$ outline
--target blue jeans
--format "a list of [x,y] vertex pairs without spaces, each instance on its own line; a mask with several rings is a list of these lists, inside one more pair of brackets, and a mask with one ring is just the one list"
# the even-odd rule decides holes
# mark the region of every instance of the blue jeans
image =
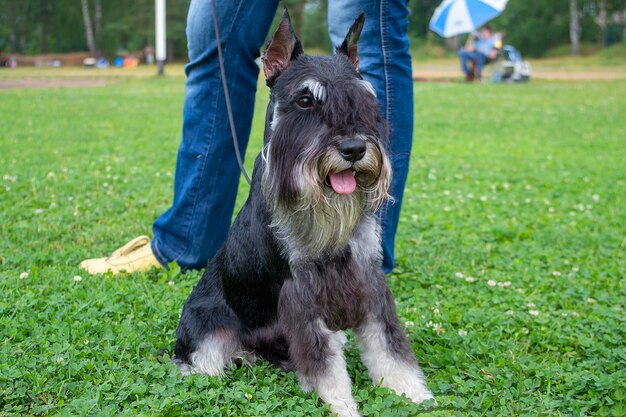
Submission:
[[[187,32],[190,63],[186,67],[187,78],[182,137],[176,167],[173,204],[153,225],[152,250],[163,266],[175,260],[184,269],[198,269],[204,267],[224,243],[231,223],[239,180],[239,171],[232,143],[219,71],[210,0],[192,0],[189,10]],[[392,192],[395,202],[387,205],[382,211],[384,271],[391,272],[394,262],[394,242],[408,169],[413,129],[413,89],[407,31],[408,13],[406,0],[331,0],[329,4],[329,27],[333,45],[339,45],[356,17],[363,10],[366,14],[366,21],[359,45],[360,67],[363,76],[374,85],[384,115],[391,128],[391,156],[394,173]],[[217,8],[227,76],[240,150],[245,150],[250,133],[259,69],[255,61],[265,40],[279,0],[234,0],[217,3]]]
[[477,51],[468,52],[464,49],[460,49],[458,54],[460,58],[462,71],[467,75],[472,75],[469,67],[469,63],[472,62],[474,63],[474,76],[480,77],[483,69],[485,65],[488,61],[488,57],[481,53]]

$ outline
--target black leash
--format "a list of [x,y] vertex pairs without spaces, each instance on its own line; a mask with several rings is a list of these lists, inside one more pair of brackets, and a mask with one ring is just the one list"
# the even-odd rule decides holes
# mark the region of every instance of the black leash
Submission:
[[236,154],[238,164],[241,172],[245,178],[249,185],[251,185],[251,181],[244,167],[243,162],[238,144],[236,132],[234,124],[234,119],[231,106],[224,65],[223,57],[221,47],[221,43],[217,18],[216,6],[215,5],[215,0],[212,0],[212,13],[218,53],[218,60],[219,62],[225,100],[232,136],[234,149]]

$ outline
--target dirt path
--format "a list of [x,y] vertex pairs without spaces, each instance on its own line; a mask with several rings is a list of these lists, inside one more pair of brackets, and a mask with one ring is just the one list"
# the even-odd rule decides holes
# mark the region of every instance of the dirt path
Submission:
[[[9,89],[69,88],[101,87],[129,76],[145,76],[144,74],[134,72],[113,77],[93,78],[86,78],[81,71],[67,73],[63,77],[53,76],[40,77],[29,74],[22,78],[0,78],[0,90]],[[626,71],[603,71],[599,70],[581,71],[569,71],[538,67],[533,70],[533,79],[550,80],[577,81],[608,80],[626,79]],[[429,65],[421,64],[413,66],[413,79],[417,82],[443,82],[458,81],[462,79],[460,71],[456,65]],[[180,76],[176,71],[169,71],[175,76]]]
[[[605,71],[576,71],[556,70],[538,67],[533,69],[532,79],[553,80],[578,81],[607,80],[626,79],[626,71]],[[413,79],[419,82],[460,80],[462,76],[460,69],[456,66],[448,65],[414,65],[413,70]],[[485,69],[486,73],[489,70]]]
[[18,88],[26,89],[49,88],[68,88],[99,87],[107,84],[107,80],[103,79],[53,79],[0,79],[0,89],[20,89]]

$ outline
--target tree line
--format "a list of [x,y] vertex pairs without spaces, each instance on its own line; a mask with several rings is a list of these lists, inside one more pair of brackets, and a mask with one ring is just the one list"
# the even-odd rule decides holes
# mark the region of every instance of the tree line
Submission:
[[[111,56],[128,51],[138,51],[154,40],[154,0],[0,0],[0,50],[12,53],[34,54],[58,52],[89,51],[93,55]],[[626,0],[510,0],[504,13],[491,23],[495,30],[506,32],[506,42],[514,45],[527,55],[538,57],[556,47],[569,44],[573,54],[579,53],[581,44],[592,44],[599,47],[625,41],[626,13]],[[290,10],[296,28],[307,46],[329,51],[331,47],[327,32],[326,20],[328,0],[283,0]],[[168,57],[182,59],[186,56],[185,21],[190,0],[167,0],[167,35]],[[409,0],[409,7],[411,11],[409,29],[411,37],[417,41],[444,44],[442,40],[428,30],[429,20],[442,0]]]

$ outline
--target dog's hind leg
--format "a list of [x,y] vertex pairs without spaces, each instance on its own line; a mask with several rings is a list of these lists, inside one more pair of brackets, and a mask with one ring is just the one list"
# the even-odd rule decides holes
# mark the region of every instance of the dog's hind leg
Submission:
[[341,417],[355,417],[359,416],[356,403],[352,395],[351,384],[343,352],[343,345],[346,339],[343,332],[334,332],[329,330],[321,318],[316,316],[310,304],[305,297],[301,297],[306,290],[296,289],[297,285],[292,281],[285,284],[281,292],[281,298],[279,304],[279,321],[284,328],[289,345],[289,355],[296,370],[301,387],[305,391],[316,390],[321,399],[331,407],[331,411]]
[[435,398],[427,386],[422,372],[418,365],[408,340],[401,328],[396,314],[394,300],[385,282],[385,278],[381,272],[381,276],[376,278],[378,283],[378,290],[371,297],[369,313],[363,322],[355,330],[361,352],[362,359],[369,371],[370,376],[376,385],[382,381],[381,386],[389,388],[400,394],[404,394],[414,402],[418,403]]
[[194,289],[185,304],[178,327],[176,331],[177,337],[175,348],[175,356],[172,361],[177,365],[183,374],[188,374],[197,372],[213,376],[222,375],[225,368],[229,366],[234,359],[242,356],[240,338],[239,334],[241,325],[239,320],[223,298],[220,286],[213,284],[208,272]]

